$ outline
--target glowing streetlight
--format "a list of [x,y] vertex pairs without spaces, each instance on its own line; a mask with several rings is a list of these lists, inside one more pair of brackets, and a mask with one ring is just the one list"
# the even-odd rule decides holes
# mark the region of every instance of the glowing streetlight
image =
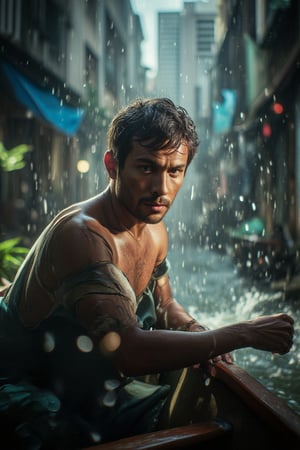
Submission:
[[87,173],[90,169],[90,163],[86,160],[79,160],[77,163],[77,168],[78,172],[84,174],[82,173]]

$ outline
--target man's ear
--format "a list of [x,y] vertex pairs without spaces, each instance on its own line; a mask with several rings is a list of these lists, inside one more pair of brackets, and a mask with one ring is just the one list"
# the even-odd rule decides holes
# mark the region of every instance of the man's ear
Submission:
[[111,151],[110,152],[109,150],[105,152],[104,158],[104,162],[105,166],[110,178],[114,180],[117,176],[117,163]]

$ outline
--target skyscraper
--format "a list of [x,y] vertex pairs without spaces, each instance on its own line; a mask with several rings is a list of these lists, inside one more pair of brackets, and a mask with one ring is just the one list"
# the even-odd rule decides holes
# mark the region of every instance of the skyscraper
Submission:
[[158,12],[158,62],[157,91],[158,95],[170,97],[175,103],[179,103],[180,81],[180,12]]
[[171,97],[173,101],[186,107],[196,122],[201,122],[210,116],[211,111],[210,96],[210,69],[213,61],[215,37],[216,0],[205,1],[198,0],[197,2],[185,2],[183,12],[160,12],[158,16],[158,59],[157,94]]

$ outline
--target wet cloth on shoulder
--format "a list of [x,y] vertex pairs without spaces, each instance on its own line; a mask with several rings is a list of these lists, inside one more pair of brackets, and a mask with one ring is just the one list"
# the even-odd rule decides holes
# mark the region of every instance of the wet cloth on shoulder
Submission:
[[[136,300],[135,295],[126,277],[123,273],[117,266],[110,262],[98,262],[66,278],[59,288],[54,293],[57,305],[62,305],[69,310],[80,320],[83,315],[85,318],[84,323],[89,332],[94,336],[100,337],[110,331],[118,331],[123,328],[137,324],[135,312],[136,306]],[[95,296],[92,301],[88,300],[93,296]]]
[[[156,281],[167,273],[169,269],[169,263],[166,258],[156,269],[153,273],[152,277],[145,291],[136,299],[133,291],[124,273],[116,266],[113,263],[107,262],[96,263],[80,272],[68,277],[59,288],[55,292],[55,297],[58,303],[72,308],[76,314],[78,302],[93,294],[98,296],[93,309],[92,323],[87,326],[92,335],[100,336],[110,331],[117,331],[124,327],[136,324],[136,318],[142,329],[149,329],[155,325],[156,319],[155,304],[153,295],[155,287]],[[115,297],[112,303],[110,296]],[[87,304],[87,308],[91,308],[91,304]]]
[[[6,343],[8,353],[10,348],[10,339],[13,339],[17,346],[27,344],[22,356],[22,364],[12,376],[0,367],[0,420],[8,436],[8,441],[13,443],[11,449],[42,449],[45,442],[55,448],[70,448],[74,449],[131,435],[154,430],[161,410],[169,391],[168,385],[151,385],[135,380],[129,380],[115,377],[117,387],[103,389],[108,376],[114,380],[115,369],[109,369],[110,362],[98,357],[95,350],[87,354],[76,352],[72,344],[84,330],[76,322],[76,302],[91,292],[99,292],[117,295],[126,304],[130,304],[128,318],[136,321],[135,312],[130,302],[134,300],[126,277],[113,265],[106,265],[106,270],[102,264],[87,269],[73,279],[67,279],[60,290],[56,292],[58,302],[50,317],[34,329],[26,329],[18,317],[18,299],[24,278],[22,273],[8,295],[0,304],[0,338]],[[55,336],[56,346],[54,352],[44,353],[38,352],[32,356],[30,352],[37,351],[37,338],[43,339],[46,333]],[[70,391],[68,396],[64,390],[62,397],[59,390],[55,389],[57,380],[64,381]],[[152,296],[152,305],[154,308],[153,290],[155,275],[147,290]],[[106,317],[100,331],[104,334],[107,325],[112,326]],[[80,368],[78,377],[74,371],[73,367]],[[32,373],[37,364],[41,364],[37,372]],[[65,372],[59,373],[61,363]],[[72,292],[77,294],[72,302]],[[84,409],[80,402],[85,399]],[[117,278],[109,276],[117,273]]]
[[[153,273],[152,277],[145,291],[136,299],[133,291],[126,277],[114,263],[106,262],[96,263],[80,272],[68,277],[59,288],[55,292],[55,297],[58,303],[72,308],[76,313],[76,307],[81,300],[88,296],[94,295],[98,296],[96,303],[93,310],[93,321],[88,327],[89,331],[94,335],[98,336],[103,335],[107,332],[112,330],[117,331],[124,327],[136,324],[136,317],[141,328],[145,329],[149,329],[155,325],[156,321],[155,303],[153,295],[155,287],[156,281],[167,273],[169,269],[169,263],[166,258],[156,269]],[[113,302],[109,299],[112,295],[115,297]],[[91,308],[90,303],[86,307]]]

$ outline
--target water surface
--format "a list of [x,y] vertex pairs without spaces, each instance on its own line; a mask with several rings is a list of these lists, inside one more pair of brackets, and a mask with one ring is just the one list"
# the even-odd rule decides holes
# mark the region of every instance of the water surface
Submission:
[[235,268],[229,255],[217,253],[192,244],[184,245],[170,245],[169,257],[172,265],[170,275],[174,296],[198,320],[210,328],[214,328],[243,320],[247,320],[256,316],[281,312],[285,312],[291,315],[295,321],[295,335],[294,344],[289,354],[281,356],[252,349],[241,349],[233,352],[235,362],[245,369],[271,391],[275,392],[277,396],[285,400],[291,408],[300,414],[300,295],[294,299],[284,300],[282,293],[273,291],[268,284],[256,284],[251,280],[240,277]]

